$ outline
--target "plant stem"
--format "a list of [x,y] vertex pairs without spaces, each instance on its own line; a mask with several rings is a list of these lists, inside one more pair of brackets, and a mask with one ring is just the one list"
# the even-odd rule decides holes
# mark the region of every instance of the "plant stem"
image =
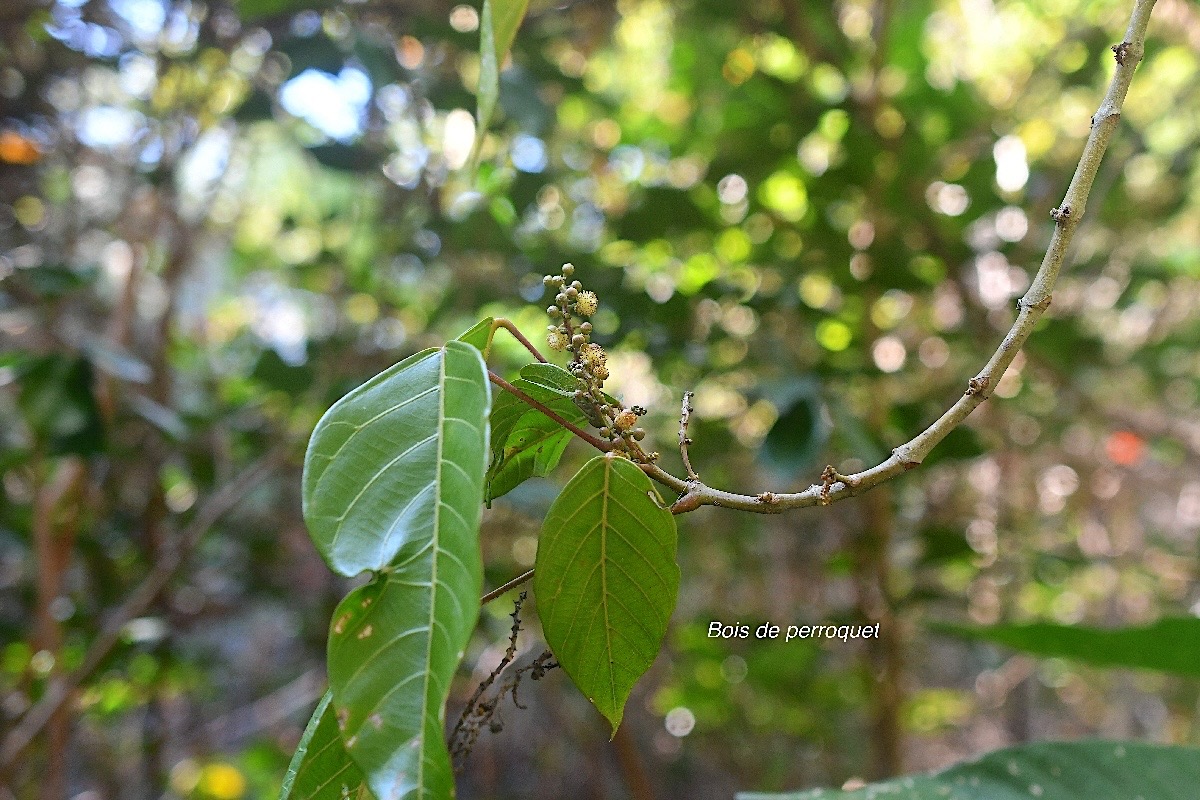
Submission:
[[696,481],[700,480],[690,462],[688,447],[692,442],[688,435],[688,429],[690,421],[690,416],[693,410],[691,403],[693,392],[685,391],[683,397],[681,407],[679,432],[678,437],[681,458],[688,480]]
[[559,415],[540,402],[532,398],[493,372],[489,370],[488,375],[490,381],[542,413],[560,425],[603,452],[609,452],[612,448],[612,444],[588,433]]
[[531,569],[521,575],[507,582],[501,586],[483,595],[481,599],[481,605],[485,605],[503,595],[509,591],[525,583],[532,578],[535,570]]
[[[547,363],[545,358],[523,334],[514,323],[506,318],[495,318],[492,323],[492,336],[497,329],[503,328],[515,338],[541,363]],[[489,335],[488,344],[489,350],[492,338],[493,337]]]

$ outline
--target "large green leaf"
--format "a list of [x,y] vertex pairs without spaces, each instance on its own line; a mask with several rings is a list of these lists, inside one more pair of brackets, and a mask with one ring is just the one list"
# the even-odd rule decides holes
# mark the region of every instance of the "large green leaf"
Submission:
[[484,0],[481,17],[480,70],[477,104],[477,129],[476,152],[495,110],[499,95],[499,73],[528,7],[528,0]]
[[328,667],[338,722],[347,750],[366,775],[374,796],[399,800],[451,797],[454,788],[453,773],[444,738],[445,705],[453,676],[477,619],[482,585],[482,571],[477,536],[480,502],[475,498],[474,513],[465,520],[449,512],[441,536],[402,558],[397,566],[347,596],[335,611],[328,646]]
[[328,645],[328,668],[337,723],[348,753],[364,774],[371,791],[382,800],[451,796],[453,777],[443,735],[444,707],[453,675],[478,616],[482,571],[478,534],[488,442],[489,389],[481,354],[470,344],[449,341],[443,348],[419,353],[374,378],[339,401],[318,424],[309,448],[304,484],[305,514],[314,538],[332,567],[343,574],[380,570],[373,580],[345,597],[334,614]]
[[631,688],[656,659],[675,605],[680,578],[676,558],[677,537],[675,521],[640,468],[629,460],[610,455],[594,457],[570,481],[550,509],[541,531],[535,567],[534,590],[546,640],[563,669],[617,730]]
[[365,796],[366,791],[361,772],[347,753],[337,728],[335,712],[331,704],[332,691],[327,691],[321,699],[306,728],[290,764],[282,785],[280,800],[346,800]]
[[333,571],[349,576],[385,567],[402,552],[425,547],[440,536],[437,526],[445,521],[440,512],[449,502],[451,513],[467,520],[478,519],[486,460],[489,393],[486,371],[478,349],[462,342],[449,342],[442,348],[422,351],[390,368],[343,397],[319,420],[308,446],[303,477],[303,510],[309,533]]
[[936,624],[934,630],[965,638],[988,641],[1037,655],[1073,659],[1094,666],[1138,668],[1195,677],[1200,676],[1200,618],[1164,618],[1148,626],[1108,629],[1047,623],[1007,624],[988,626],[975,626]]
[[785,794],[740,793],[737,800],[866,800],[874,798],[896,800],[1058,800],[1193,800],[1200,784],[1200,749],[1149,744],[1088,741],[1084,742],[1036,743],[993,752],[978,760],[961,764],[937,774],[899,778],[848,791],[821,789]]
[[[547,475],[558,463],[572,435],[558,423],[507,391],[497,398],[491,415],[492,439],[492,460],[488,471],[485,498],[487,503],[507,493],[530,477]],[[571,397],[576,381],[567,371],[550,364],[530,364],[521,369],[521,377],[513,381],[513,385],[563,418],[579,426],[586,426],[588,422]]]

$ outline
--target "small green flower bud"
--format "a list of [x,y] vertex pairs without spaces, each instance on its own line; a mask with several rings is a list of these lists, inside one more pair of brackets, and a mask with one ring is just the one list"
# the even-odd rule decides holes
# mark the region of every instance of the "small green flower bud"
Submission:
[[591,333],[593,329],[592,323],[588,322],[583,322],[579,327],[579,331],[585,335],[587,335]]
[[555,299],[555,303],[561,306],[565,304],[568,298],[565,294],[560,292],[556,295]]
[[568,287],[564,293],[568,300],[574,300],[579,296],[579,291],[573,287]]
[[586,343],[586,337],[579,333],[575,333],[571,340],[572,346],[576,347],[580,347]]
[[578,291],[582,290],[583,286],[581,282],[576,280],[570,284],[570,288],[574,288]]
[[632,433],[633,437],[636,441],[641,441],[645,438],[646,434],[645,429],[641,428],[635,428]]
[[552,305],[548,306],[546,310],[549,316],[553,318],[561,317],[562,313],[561,309],[558,306]]
[[562,266],[562,275],[569,277],[573,275],[575,269],[574,265],[568,262]]

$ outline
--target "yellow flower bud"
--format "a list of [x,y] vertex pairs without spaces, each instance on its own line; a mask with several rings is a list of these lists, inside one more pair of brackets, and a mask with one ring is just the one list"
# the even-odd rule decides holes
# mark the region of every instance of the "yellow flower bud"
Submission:
[[623,432],[627,431],[634,427],[638,420],[638,416],[631,411],[626,410],[619,413],[615,420],[615,424],[618,429]]
[[580,316],[589,317],[595,314],[598,308],[598,299],[595,293],[591,291],[581,291],[575,301],[575,310]]

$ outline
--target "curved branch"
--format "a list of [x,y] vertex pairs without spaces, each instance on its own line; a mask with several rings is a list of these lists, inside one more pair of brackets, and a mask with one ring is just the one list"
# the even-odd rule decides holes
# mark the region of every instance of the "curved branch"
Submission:
[[847,477],[827,469],[823,484],[813,484],[801,492],[782,494],[765,492],[756,496],[732,493],[710,487],[697,479],[683,481],[653,464],[640,465],[651,478],[682,494],[672,507],[673,513],[683,513],[707,504],[759,513],[778,513],[784,510],[826,504],[857,495],[921,464],[929,452],[989,396],[1047,308],[1074,233],[1085,212],[1088,196],[1105,152],[1115,132],[1135,68],[1143,57],[1146,32],[1155,0],[1136,0],[1124,40],[1112,48],[1118,65],[1106,94],[1092,121],[1091,131],[1062,204],[1051,213],[1056,225],[1050,244],[1027,293],[1018,302],[1018,317],[984,368],[969,382],[964,394],[937,420],[907,443],[896,448],[885,462]]

